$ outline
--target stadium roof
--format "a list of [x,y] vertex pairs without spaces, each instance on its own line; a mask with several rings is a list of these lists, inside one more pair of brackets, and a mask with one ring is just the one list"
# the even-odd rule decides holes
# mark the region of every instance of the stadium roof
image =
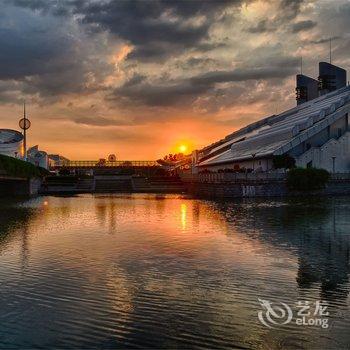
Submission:
[[275,155],[283,154],[322,130],[344,115],[344,110],[350,108],[350,86],[348,86],[317,98],[286,111],[280,114],[271,116],[249,125],[229,135],[224,139],[205,148],[201,151],[203,155],[197,166],[206,166],[233,162],[250,159],[254,157],[260,158]]
[[22,141],[23,137],[22,133],[19,132],[19,131],[8,129],[0,129],[0,145],[3,144],[7,144],[14,143]]

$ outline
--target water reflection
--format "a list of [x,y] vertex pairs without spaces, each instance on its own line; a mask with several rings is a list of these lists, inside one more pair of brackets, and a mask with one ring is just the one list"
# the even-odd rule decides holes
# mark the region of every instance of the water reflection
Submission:
[[187,213],[187,207],[185,203],[181,203],[180,207],[181,213],[181,221],[182,229],[184,230],[186,229]]
[[[229,348],[314,348],[345,347],[349,344],[348,328],[350,315],[348,302],[349,290],[349,214],[350,202],[348,198],[317,200],[294,200],[216,202],[189,199],[179,196],[131,195],[95,196],[85,195],[74,197],[47,197],[20,203],[0,204],[0,295],[0,347],[30,348],[37,347],[94,347],[113,348],[124,347],[172,348],[176,347]],[[261,325],[257,318],[259,296],[275,301],[282,300],[292,305],[298,300],[325,300],[329,304],[334,326],[331,331],[289,325],[284,328],[271,330]]]
[[349,225],[349,214],[348,199],[311,199],[306,200],[290,200],[278,202],[244,201],[237,203],[222,203],[214,206],[225,216],[226,220],[241,230],[252,230],[260,233],[255,237],[263,242],[295,252],[298,256],[298,268],[297,281],[300,289],[311,288],[316,284],[320,284],[320,298],[325,300],[340,299],[346,299],[348,295],[347,283],[349,282],[349,274],[350,270],[349,261],[350,244]]
[[[26,267],[28,260],[29,255],[28,228],[31,219],[36,215],[36,211],[29,208],[25,208],[20,206],[16,201],[11,201],[6,205],[0,201],[0,251],[7,248],[13,238],[18,240],[21,253],[21,262],[22,270]],[[19,233],[17,237],[12,236],[15,232]]]

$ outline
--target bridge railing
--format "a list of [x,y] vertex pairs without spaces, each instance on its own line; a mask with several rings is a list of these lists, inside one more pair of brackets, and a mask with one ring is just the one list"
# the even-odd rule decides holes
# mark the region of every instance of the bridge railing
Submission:
[[123,160],[113,162],[96,160],[94,161],[85,160],[83,161],[64,161],[54,166],[54,167],[77,168],[84,167],[88,168],[101,167],[148,167],[159,166],[159,164],[155,161],[121,161]]
[[[214,183],[237,182],[248,181],[248,182],[271,181],[282,181],[287,179],[287,173],[281,172],[273,172],[251,173],[218,173],[212,172],[214,173],[185,174],[181,175],[182,180],[186,182],[201,182]],[[348,180],[350,181],[350,173],[333,173],[329,175],[331,180],[337,180],[341,181]]]
[[349,172],[347,173],[332,173],[331,175],[331,179],[334,180],[350,180],[350,174]]
[[182,177],[183,181],[192,182],[202,182],[215,183],[236,182],[247,181],[251,182],[258,181],[280,181],[285,180],[287,174],[283,173],[270,173],[266,172],[262,173],[216,173],[212,173],[188,174]]

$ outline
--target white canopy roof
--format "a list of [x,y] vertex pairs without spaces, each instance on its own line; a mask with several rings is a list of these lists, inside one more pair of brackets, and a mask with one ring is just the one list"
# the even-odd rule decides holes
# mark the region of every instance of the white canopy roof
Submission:
[[223,142],[204,153],[205,159],[197,165],[202,166],[212,165],[242,160],[257,157],[262,157],[275,154],[282,154],[286,152],[320,131],[344,115],[344,113],[337,113],[350,108],[350,86],[348,86],[305,103],[282,113],[278,115],[274,115],[252,124],[232,134],[227,137],[228,141]]

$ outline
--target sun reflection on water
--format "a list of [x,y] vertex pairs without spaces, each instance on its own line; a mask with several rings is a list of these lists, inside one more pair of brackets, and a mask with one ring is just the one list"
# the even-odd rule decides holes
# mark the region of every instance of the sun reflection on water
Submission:
[[181,225],[183,230],[187,229],[186,228],[187,220],[187,205],[184,203],[182,203],[180,207],[181,215]]

